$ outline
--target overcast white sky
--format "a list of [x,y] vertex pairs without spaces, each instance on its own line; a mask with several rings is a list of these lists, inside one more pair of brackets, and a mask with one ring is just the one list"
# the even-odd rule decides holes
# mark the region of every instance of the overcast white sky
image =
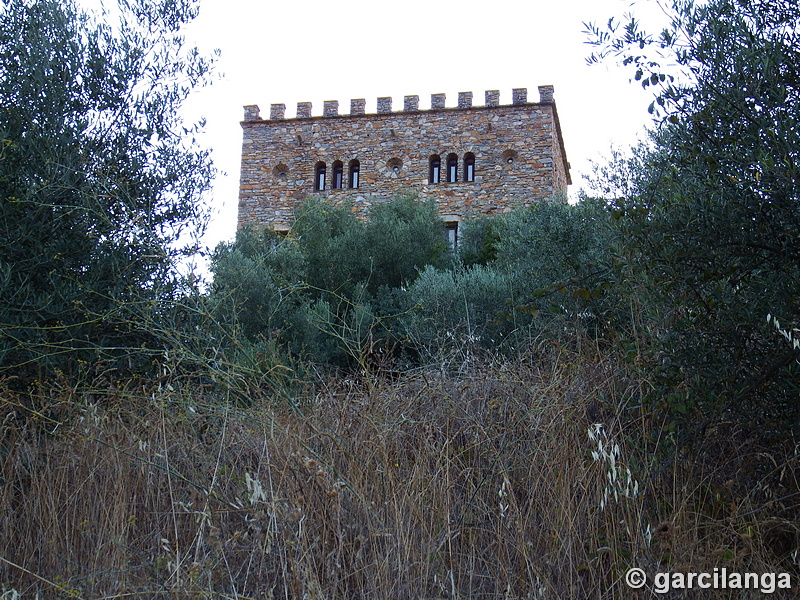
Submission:
[[511,88],[528,87],[528,101],[538,101],[538,85],[553,84],[572,178],[571,197],[586,185],[582,177],[590,171],[590,162],[608,155],[611,145],[629,147],[650,121],[646,108],[652,98],[637,85],[628,82],[629,73],[611,61],[606,65],[587,66],[584,59],[592,50],[585,42],[583,21],[604,22],[629,11],[651,20],[661,14],[655,0],[463,0],[459,2],[347,0],[343,1],[201,0],[201,14],[187,34],[191,41],[207,52],[217,47],[222,51],[217,70],[223,77],[210,87],[194,94],[188,107],[192,116],[205,115],[208,124],[201,142],[212,148],[215,163],[220,170],[212,195],[214,217],[207,239],[210,247],[235,235],[243,104],[258,104],[266,117],[271,103],[285,103],[288,117],[294,117],[297,101],[312,101],[314,115],[321,114],[324,100],[339,100],[341,113],[348,113],[350,98],[367,98],[367,112],[374,112],[377,96],[392,96],[394,109],[402,109],[403,95],[420,95],[420,108],[428,108],[431,93],[447,93],[447,106],[456,106],[459,91],[473,91],[475,105],[483,104],[484,90],[500,89],[502,105],[511,102]]

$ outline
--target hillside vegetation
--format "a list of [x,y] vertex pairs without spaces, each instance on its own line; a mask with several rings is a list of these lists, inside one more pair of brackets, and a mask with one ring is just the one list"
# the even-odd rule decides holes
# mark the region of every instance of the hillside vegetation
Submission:
[[[287,237],[249,228],[213,251],[209,284],[179,274],[184,257],[194,255],[212,170],[208,155],[188,141],[196,127],[180,122],[177,109],[193,87],[206,81],[212,62],[184,45],[180,30],[197,13],[194,1],[120,2],[120,24],[85,15],[70,2],[11,0],[0,8],[0,490],[0,598],[390,598],[619,599],[635,597],[790,598],[800,585],[799,231],[800,10],[793,3],[746,0],[676,1],[668,29],[651,36],[633,20],[586,26],[598,62],[615,55],[654,96],[651,139],[598,169],[593,192],[573,205],[554,197],[494,218],[466,220],[457,249],[449,246],[435,206],[404,195],[375,206],[366,222],[315,197],[305,200]],[[655,573],[710,572],[758,573],[760,589],[658,590]],[[649,584],[634,592],[624,578],[632,567],[644,569]],[[786,573],[794,587],[770,586],[769,573]]]
[[[295,406],[276,404],[274,394],[250,390],[251,406],[240,408],[190,378],[164,377],[154,389],[118,387],[102,372],[89,388],[58,387],[26,400],[5,392],[4,456],[2,466],[0,553],[6,586],[30,597],[114,598],[118,597],[277,598],[631,598],[622,576],[633,565],[655,572],[723,568],[761,573],[792,570],[797,525],[785,494],[796,455],[773,456],[756,482],[751,471],[762,460],[755,448],[721,430],[707,437],[715,455],[733,457],[723,463],[666,451],[663,427],[640,403],[649,386],[607,353],[587,342],[580,351],[544,339],[513,361],[471,361],[408,372],[395,381],[378,378],[333,380],[294,396]],[[751,598],[740,590],[719,590],[715,598]]]

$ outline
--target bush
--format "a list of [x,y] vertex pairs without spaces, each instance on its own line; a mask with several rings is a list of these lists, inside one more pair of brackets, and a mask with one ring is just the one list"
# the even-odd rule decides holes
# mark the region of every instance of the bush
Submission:
[[498,238],[495,263],[512,274],[518,302],[538,311],[565,313],[572,315],[602,310],[595,301],[602,295],[604,286],[611,274],[608,264],[610,259],[609,252],[614,241],[614,232],[611,227],[609,214],[604,202],[583,198],[577,205],[571,205],[554,200],[538,203],[529,207],[513,211],[494,226]]
[[436,357],[451,350],[457,350],[466,346],[490,348],[499,346],[513,327],[511,302],[512,290],[510,278],[497,269],[476,265],[472,267],[452,270],[440,270],[430,266],[421,272],[419,277],[407,290],[413,308],[402,318],[404,327],[415,346],[428,358]]
[[575,206],[554,200],[511,212],[506,216],[468,221],[458,263],[450,250],[435,205],[406,196],[374,206],[367,221],[358,220],[347,206],[332,206],[314,198],[303,204],[288,238],[280,239],[272,233],[243,230],[234,244],[219,246],[213,262],[215,277],[212,295],[216,313],[250,341],[272,336],[291,346],[295,354],[338,365],[365,365],[376,353],[396,353],[409,349],[430,358],[454,348],[514,349],[545,330],[560,335],[564,329],[599,321],[614,303],[602,297],[611,277],[607,264],[613,234],[605,204],[587,199]]
[[296,324],[297,312],[305,301],[306,287],[302,279],[305,262],[298,245],[293,239],[280,239],[273,231],[248,228],[239,231],[235,242],[219,244],[212,257],[211,268],[214,277],[210,295],[213,311],[219,323],[224,323],[249,340],[277,335]]
[[408,308],[405,286],[413,283],[420,269],[430,264],[447,265],[452,261],[442,225],[433,202],[419,202],[409,195],[374,205],[367,222],[357,218],[347,206],[333,206],[315,198],[307,200],[298,211],[294,225],[286,239],[264,230],[246,229],[239,232],[235,243],[219,245],[211,263],[214,279],[210,299],[214,314],[227,326],[232,337],[241,336],[251,344],[260,339],[274,338],[289,346],[296,355],[341,366],[364,363],[365,356],[375,351],[379,339],[382,351],[402,344],[397,329],[399,316]]
[[459,240],[458,257],[464,266],[483,265],[489,264],[497,258],[498,246],[500,235],[497,230],[497,224],[503,217],[477,217],[465,220],[459,231]]
[[449,263],[449,248],[444,237],[444,229],[433,201],[419,202],[411,194],[373,205],[366,222],[360,220],[345,206],[332,206],[317,199],[308,199],[299,210],[291,234],[296,237],[306,263],[305,281],[320,294],[333,292],[352,299],[357,284],[363,284],[370,295],[374,295],[380,287],[399,288],[409,284],[416,278],[418,270],[429,264],[444,266]]

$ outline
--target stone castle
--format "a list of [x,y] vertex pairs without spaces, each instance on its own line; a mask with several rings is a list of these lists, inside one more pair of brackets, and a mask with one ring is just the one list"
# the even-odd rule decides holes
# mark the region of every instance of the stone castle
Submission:
[[306,197],[317,194],[336,204],[348,202],[356,213],[364,215],[372,203],[395,196],[398,192],[411,191],[422,199],[434,198],[454,243],[459,222],[469,215],[492,215],[563,193],[571,182],[552,86],[539,86],[539,103],[528,103],[526,88],[514,89],[511,105],[500,105],[498,90],[486,91],[484,106],[473,106],[471,91],[459,93],[458,108],[445,108],[445,94],[432,94],[430,110],[419,110],[419,96],[405,96],[403,110],[392,112],[392,98],[377,98],[377,114],[366,114],[364,99],[351,100],[349,114],[339,114],[337,101],[325,101],[323,116],[312,116],[310,102],[298,102],[296,118],[285,118],[284,104],[272,104],[269,119],[262,119],[258,105],[245,106],[238,220],[238,225],[257,224],[288,231],[295,207]]

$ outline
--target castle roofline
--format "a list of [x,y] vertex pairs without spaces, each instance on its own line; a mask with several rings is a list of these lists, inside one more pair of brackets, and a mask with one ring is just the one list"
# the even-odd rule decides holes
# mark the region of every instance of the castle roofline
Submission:
[[499,90],[489,90],[485,92],[485,104],[474,106],[472,102],[472,92],[459,92],[458,107],[445,107],[446,94],[441,93],[431,94],[431,109],[419,109],[419,96],[404,96],[404,110],[392,111],[392,97],[378,97],[376,113],[365,113],[365,99],[351,99],[350,113],[339,114],[337,100],[324,101],[323,115],[312,116],[312,102],[297,102],[296,117],[286,119],[285,114],[286,104],[271,104],[270,115],[268,119],[261,118],[259,105],[244,105],[244,119],[240,124],[304,119],[320,120],[330,118],[367,116],[371,117],[398,114],[405,114],[421,112],[499,109],[505,109],[517,107],[528,107],[540,105],[555,105],[552,85],[538,87],[540,98],[539,102],[527,102],[527,88],[515,88],[512,92],[512,104],[499,104]]
[[460,107],[448,107],[432,109],[422,109],[411,111],[400,110],[387,113],[370,113],[354,114],[346,113],[334,115],[316,115],[304,117],[292,117],[280,119],[265,119],[260,117],[255,119],[245,119],[239,122],[242,127],[253,125],[321,121],[347,119],[374,119],[378,117],[387,117],[412,115],[417,114],[475,112],[514,109],[521,110],[539,107],[555,107],[554,103],[532,102],[520,105],[508,104],[493,106],[487,106],[481,105],[464,108]]
[[419,109],[419,96],[413,95],[404,96],[403,110],[392,111],[392,97],[378,97],[377,102],[377,112],[368,114],[365,110],[366,99],[350,99],[350,113],[339,114],[339,101],[333,100],[324,101],[323,115],[312,116],[312,102],[297,102],[296,117],[286,119],[285,114],[286,108],[285,104],[270,104],[270,119],[261,118],[259,105],[244,105],[244,120],[239,123],[244,128],[254,125],[275,124],[303,121],[321,121],[329,119],[345,119],[387,117],[398,115],[424,114],[448,112],[462,112],[504,110],[529,110],[535,107],[549,107],[552,111],[556,136],[560,147],[560,157],[567,184],[571,185],[570,167],[566,154],[561,127],[554,98],[554,86],[549,85],[538,86],[539,102],[527,102],[527,88],[516,88],[512,90],[512,104],[499,104],[499,90],[486,90],[484,105],[473,106],[473,92],[459,92],[458,97],[458,105],[454,107],[445,107],[446,95],[443,93],[431,94],[431,109]]

